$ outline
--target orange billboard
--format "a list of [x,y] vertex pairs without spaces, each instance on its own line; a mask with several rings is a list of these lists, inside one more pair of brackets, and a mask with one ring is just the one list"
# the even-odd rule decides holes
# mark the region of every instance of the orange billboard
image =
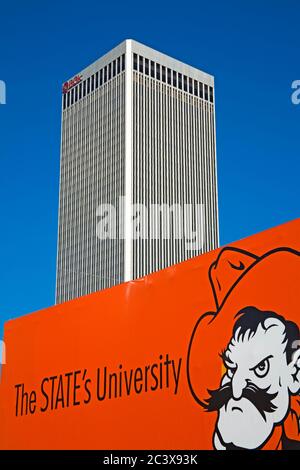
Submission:
[[293,221],[142,278],[10,321],[5,324],[4,340],[6,351],[6,363],[2,368],[0,391],[0,449],[284,449],[299,448],[300,386],[299,290],[300,286],[300,219]]

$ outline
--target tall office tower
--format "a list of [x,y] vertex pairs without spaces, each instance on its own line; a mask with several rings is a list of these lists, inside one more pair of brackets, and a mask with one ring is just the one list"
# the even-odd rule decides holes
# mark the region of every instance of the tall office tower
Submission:
[[[126,40],[63,85],[59,221],[56,295],[57,303],[137,278],[218,247],[218,228],[214,88],[214,80],[212,76],[132,40]],[[114,215],[114,228],[106,239],[99,235],[99,226],[109,212]],[[110,204],[115,210],[109,210],[104,216],[102,204]],[[189,243],[194,238],[194,231],[201,243]]]

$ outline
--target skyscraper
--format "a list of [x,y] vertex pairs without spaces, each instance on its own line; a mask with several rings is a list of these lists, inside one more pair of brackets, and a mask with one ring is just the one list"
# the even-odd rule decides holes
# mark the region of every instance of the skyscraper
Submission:
[[[137,278],[217,247],[218,243],[218,221],[215,130],[214,81],[212,76],[132,40],[126,40],[63,85],[59,215],[56,297],[58,303],[129,280]],[[97,231],[103,203],[114,207],[114,237],[101,238]],[[187,242],[195,231],[202,244],[191,245]],[[144,236],[134,237],[137,226]],[[139,212],[132,205],[142,205],[145,209]]]

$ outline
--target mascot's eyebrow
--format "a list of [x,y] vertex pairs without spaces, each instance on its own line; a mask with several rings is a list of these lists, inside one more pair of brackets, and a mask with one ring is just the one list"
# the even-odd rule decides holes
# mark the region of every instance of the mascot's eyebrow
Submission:
[[273,355],[270,355],[266,357],[261,360],[253,367],[248,370],[252,371],[257,368],[260,364],[261,363],[265,361],[274,357]]
[[236,366],[236,364],[231,361],[227,356],[226,354],[227,352],[226,350],[222,350],[220,354],[219,355],[222,359],[224,364],[230,366],[232,367],[230,368],[235,368]]

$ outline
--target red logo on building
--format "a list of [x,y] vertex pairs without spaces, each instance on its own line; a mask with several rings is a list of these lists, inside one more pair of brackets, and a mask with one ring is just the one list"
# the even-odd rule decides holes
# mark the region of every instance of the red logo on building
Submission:
[[63,93],[67,93],[70,89],[82,80],[82,76],[80,75],[76,75],[74,78],[68,81],[63,84]]

